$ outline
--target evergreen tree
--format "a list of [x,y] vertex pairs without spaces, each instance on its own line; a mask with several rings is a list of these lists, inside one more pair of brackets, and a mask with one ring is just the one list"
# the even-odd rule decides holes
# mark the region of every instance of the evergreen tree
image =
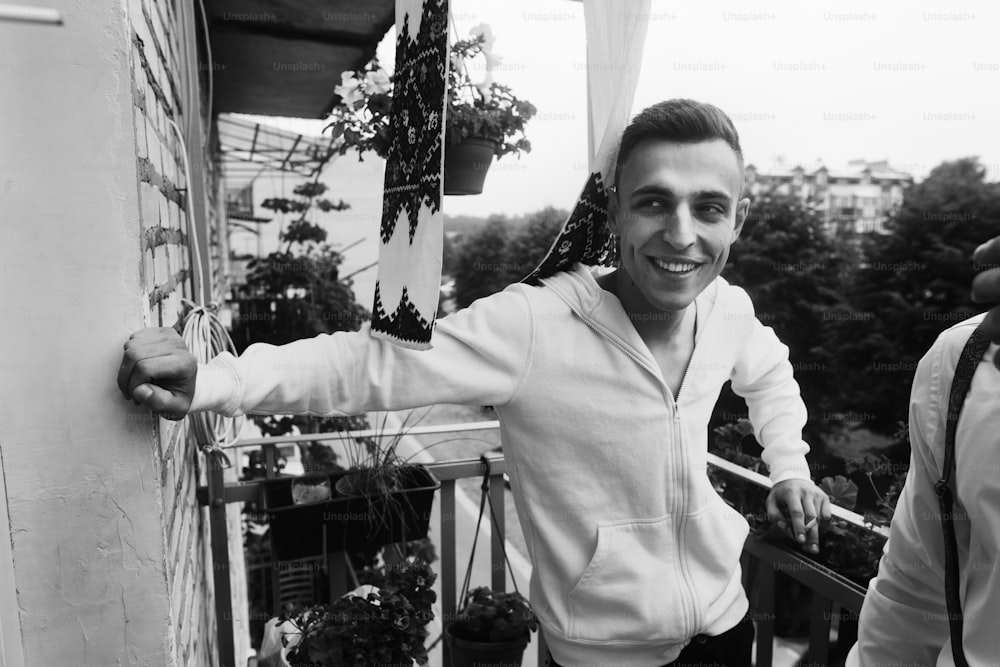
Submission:
[[[758,319],[765,325],[773,328],[777,336],[789,349],[789,358],[809,414],[805,435],[807,441],[817,444],[842,425],[826,417],[840,402],[838,385],[835,381],[836,349],[830,336],[829,323],[833,314],[848,309],[844,285],[856,261],[850,244],[828,232],[819,214],[797,197],[767,192],[754,199],[740,237],[733,246],[722,277],[746,290],[753,302]],[[746,411],[745,403],[727,388],[720,400],[710,427],[732,422]]]
[[[468,234],[454,248],[457,257],[453,262],[454,269],[452,275],[455,280],[454,300],[459,308],[466,307],[479,298],[501,291],[509,285],[518,282],[531,272],[543,258],[556,238],[568,214],[562,210],[548,207],[524,217],[524,221],[515,226],[512,220],[502,215],[491,216],[488,224],[476,232]],[[445,263],[452,262],[446,256]]]
[[862,415],[868,427],[888,435],[896,431],[898,423],[907,419],[909,393],[916,365],[940,332],[984,309],[970,301],[970,286],[977,269],[971,259],[973,250],[982,242],[1000,233],[1000,184],[985,181],[985,170],[974,157],[939,164],[925,180],[906,191],[903,203],[887,223],[887,234],[868,234],[863,242],[864,262],[857,273],[852,290],[852,316],[834,322],[837,355],[839,359],[841,383],[850,388],[845,397],[849,411]]
[[277,212],[300,214],[281,233],[279,238],[284,247],[250,263],[247,288],[250,298],[240,299],[240,318],[234,327],[234,339],[241,347],[254,342],[282,344],[323,333],[357,330],[368,316],[367,311],[356,302],[350,283],[339,279],[339,267],[343,258],[326,241],[327,233],[321,226],[306,219],[314,206],[324,212],[344,210],[350,207],[343,202],[334,203],[320,197],[327,189],[326,185],[317,181],[303,184],[293,189],[297,199],[268,199],[261,206]]

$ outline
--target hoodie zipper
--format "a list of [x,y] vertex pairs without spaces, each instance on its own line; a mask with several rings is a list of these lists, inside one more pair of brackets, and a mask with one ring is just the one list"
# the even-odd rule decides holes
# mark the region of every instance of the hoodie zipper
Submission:
[[[687,463],[684,454],[680,421],[679,399],[694,357],[694,350],[682,376],[676,398],[656,371],[604,332],[574,307],[567,303],[571,311],[595,332],[659,380],[669,398],[673,414],[673,430],[678,452],[679,464],[673,472],[675,488],[683,488],[684,469]],[[687,603],[681,607],[685,622],[684,634],[690,634],[690,629],[697,625],[697,613],[693,592],[693,585],[688,570],[684,553],[678,543],[677,553],[681,572],[685,585],[680,592],[687,599]],[[674,506],[672,515],[679,519],[679,534],[683,536],[686,525],[686,494],[674,494]],[[696,618],[691,620],[692,612]],[[676,511],[679,504],[681,511]]]

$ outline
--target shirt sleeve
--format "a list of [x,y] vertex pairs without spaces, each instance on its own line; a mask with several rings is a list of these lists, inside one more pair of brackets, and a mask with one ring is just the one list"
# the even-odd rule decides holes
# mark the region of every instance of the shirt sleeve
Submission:
[[745,399],[749,409],[749,418],[754,428],[756,437],[763,447],[762,459],[768,467],[771,480],[776,483],[789,479],[812,479],[805,456],[811,448],[802,440],[802,431],[807,419],[807,412],[788,357],[788,348],[778,338],[772,329],[764,325],[751,314],[751,328],[745,347],[736,362],[731,377],[733,390]]
[[225,352],[199,368],[191,411],[214,411],[231,417],[243,414],[303,414],[325,416],[342,416],[377,410],[400,410],[440,403],[479,405],[503,405],[513,399],[530,364],[533,336],[532,317],[524,286],[515,285],[502,292],[479,300],[466,309],[438,320],[433,336],[433,347],[428,350],[410,350],[370,336],[370,327],[366,324],[361,331],[326,334],[280,346],[252,344],[238,358]]
[[859,636],[847,664],[863,666],[889,664],[936,665],[943,647],[950,646],[944,590],[944,552],[940,513],[933,485],[940,476],[938,463],[932,453],[933,442],[944,433],[939,390],[942,345],[938,342],[918,364],[910,399],[909,426],[911,449],[910,467],[894,513],[889,535],[876,577],[870,582],[859,620]]

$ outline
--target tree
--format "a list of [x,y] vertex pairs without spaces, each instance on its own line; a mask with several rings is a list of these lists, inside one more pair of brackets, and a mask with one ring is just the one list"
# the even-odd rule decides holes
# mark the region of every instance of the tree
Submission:
[[568,216],[568,212],[550,206],[527,216],[524,222],[512,239],[507,254],[508,263],[512,265],[516,276],[511,282],[519,281],[531,272],[541,261],[552,245]]
[[510,238],[510,233],[506,216],[496,215],[490,217],[491,223],[478,232],[466,238],[458,246],[458,255],[453,276],[455,281],[454,297],[456,305],[460,308],[466,307],[477,299],[501,290],[509,284],[506,271],[501,270]]
[[974,248],[1000,232],[1000,184],[985,181],[985,171],[974,157],[939,164],[924,181],[907,190],[902,205],[887,222],[887,234],[868,234],[862,244],[865,259],[852,286],[852,316],[833,321],[839,367],[839,382],[848,389],[845,396],[848,409],[865,417],[866,426],[880,433],[893,434],[901,421],[906,421],[908,398],[916,365],[941,331],[983,309],[970,301],[970,289],[973,276],[980,269],[971,260]]
[[[835,348],[831,346],[828,328],[830,314],[848,307],[843,288],[845,280],[856,263],[850,245],[828,232],[819,214],[797,197],[768,192],[754,199],[739,239],[732,247],[728,263],[722,274],[728,281],[745,289],[752,299],[758,319],[765,325],[772,327],[780,340],[788,346],[790,361],[810,416],[805,431],[806,440],[818,444],[841,425],[825,417],[839,404],[839,391],[835,379]],[[746,411],[745,403],[727,387],[716,408],[710,428],[732,422]]]
[[[328,190],[325,184],[315,181],[297,186],[292,192],[300,199],[267,199],[261,206],[277,212],[300,214],[278,236],[284,247],[250,263],[247,287],[250,297],[239,300],[240,312],[239,326],[234,326],[234,340],[243,347],[255,341],[278,345],[335,331],[356,331],[370,315],[355,299],[350,282],[339,279],[339,267],[343,258],[326,243],[327,233],[321,226],[306,219],[314,205],[324,212],[345,210],[350,207],[342,201],[335,204],[319,197]],[[258,418],[257,423],[268,435],[285,435],[296,425],[302,433],[368,428],[365,416],[322,419],[311,416],[296,416],[279,420],[273,417]],[[302,443],[303,459],[314,471],[333,463],[332,452],[324,445],[317,443]]]
[[485,227],[464,237],[455,249],[457,257],[454,261],[453,277],[455,281],[454,300],[459,308],[466,307],[477,299],[502,290],[511,284],[519,281],[532,271],[544,256],[557,236],[568,213],[551,206],[526,216],[523,223],[516,226],[512,220],[502,215],[491,216]]
[[245,345],[254,342],[281,344],[323,333],[357,330],[370,314],[356,302],[350,283],[338,278],[342,256],[326,243],[327,233],[323,228],[307,219],[314,205],[324,212],[345,210],[350,207],[342,201],[336,204],[320,197],[328,189],[325,184],[315,181],[297,186],[293,192],[299,199],[267,199],[261,206],[282,213],[298,213],[299,217],[283,229],[279,237],[284,247],[250,263],[247,287],[250,297],[239,301],[241,312],[233,337]]

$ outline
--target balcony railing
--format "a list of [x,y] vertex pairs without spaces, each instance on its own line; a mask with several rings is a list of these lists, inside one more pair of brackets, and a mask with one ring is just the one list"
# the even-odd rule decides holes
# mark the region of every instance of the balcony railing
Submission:
[[[837,644],[842,652],[856,639],[856,622],[865,594],[864,588],[790,550],[751,537],[745,545],[742,560],[744,586],[751,592],[751,615],[757,627],[755,664],[760,667],[773,665],[776,576],[779,571],[811,590],[812,598],[809,614],[809,644],[806,660],[809,665],[826,665],[830,658],[832,629],[836,627]],[[479,458],[425,463],[441,481],[440,495],[436,502],[439,509],[440,562],[439,573],[442,618],[454,618],[457,606],[459,557],[456,532],[457,480],[469,478],[481,478],[486,470]],[[221,619],[232,619],[228,576],[218,576],[228,571],[227,535],[223,512],[210,512],[213,547],[221,665],[232,665],[232,626]],[[263,448],[268,478],[276,474],[276,446],[283,443],[331,440],[385,434],[372,431],[359,431],[298,435],[242,440],[231,449]],[[223,508],[227,502],[254,502],[258,496],[257,483],[223,484],[221,470],[211,466],[208,486],[198,490],[201,501],[212,509]],[[504,518],[506,460],[502,455],[490,455],[491,495],[501,532],[505,533]],[[493,534],[490,547],[490,580],[494,590],[506,590],[507,575],[501,542]],[[408,435],[445,434],[496,429],[499,423],[494,421],[469,424],[417,427],[406,430]],[[768,478],[709,454],[709,464],[756,484],[771,487]],[[332,595],[340,594],[347,579],[346,560],[342,554],[335,554],[328,560]],[[835,506],[834,515],[865,529],[869,529],[861,516]],[[544,665],[547,652],[543,636],[539,631],[537,638],[538,665]],[[272,597],[277,607],[283,593],[275,581]],[[448,648],[444,646],[443,664],[448,665]],[[521,586],[527,594],[527,581]]]

